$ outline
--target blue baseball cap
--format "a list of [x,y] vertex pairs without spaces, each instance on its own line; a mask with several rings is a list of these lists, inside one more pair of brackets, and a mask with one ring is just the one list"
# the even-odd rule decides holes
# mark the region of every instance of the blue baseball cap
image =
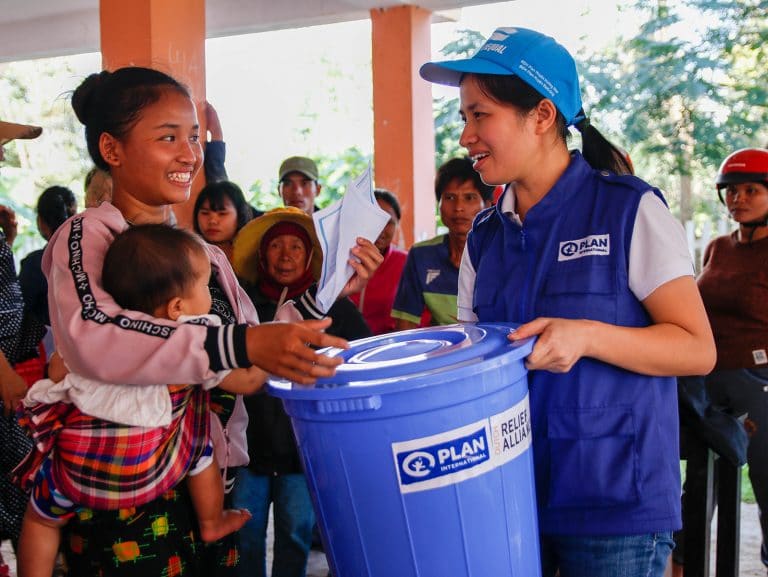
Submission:
[[453,86],[459,86],[462,75],[468,73],[476,74],[515,75],[544,96],[552,101],[565,118],[568,126],[575,124],[584,118],[578,76],[575,63],[568,51],[551,37],[530,29],[509,27],[496,29],[483,45],[471,58],[459,60],[427,63],[420,68],[420,76],[430,82]]

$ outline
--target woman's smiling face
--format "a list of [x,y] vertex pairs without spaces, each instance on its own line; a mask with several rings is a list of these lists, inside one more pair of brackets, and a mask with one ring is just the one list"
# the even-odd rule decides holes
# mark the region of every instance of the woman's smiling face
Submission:
[[[199,127],[195,106],[191,99],[176,89],[168,88],[163,90],[159,99],[143,108],[138,119],[126,135],[120,140],[114,139],[114,159],[111,170],[116,195],[126,193],[142,204],[153,207],[184,202],[189,198],[192,182],[202,163],[203,154],[199,138]],[[109,153],[104,156],[109,161]]]
[[509,105],[502,104],[492,99],[482,91],[475,76],[467,75],[462,82],[460,88],[460,113],[465,123],[459,143],[465,148],[473,162],[473,167],[481,176],[484,183],[491,185],[505,184],[524,178],[528,170],[535,169],[528,162],[533,143],[531,141],[532,132],[529,126],[529,117],[521,114],[519,110]]

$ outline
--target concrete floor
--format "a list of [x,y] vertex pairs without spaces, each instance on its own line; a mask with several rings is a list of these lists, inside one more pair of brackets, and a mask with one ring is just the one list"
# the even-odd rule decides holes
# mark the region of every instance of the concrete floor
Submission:
[[307,577],[328,577],[329,573],[328,564],[324,553],[312,550],[310,554],[307,571]]
[[[760,532],[756,505],[750,504],[742,504],[741,519],[740,564],[740,577],[766,577],[766,571],[759,559],[760,539]],[[307,577],[328,577],[328,566],[324,554],[313,550],[310,555]],[[9,543],[5,541],[2,545],[2,555],[11,566],[11,577],[16,577],[15,562]],[[714,575],[714,561],[711,568]]]

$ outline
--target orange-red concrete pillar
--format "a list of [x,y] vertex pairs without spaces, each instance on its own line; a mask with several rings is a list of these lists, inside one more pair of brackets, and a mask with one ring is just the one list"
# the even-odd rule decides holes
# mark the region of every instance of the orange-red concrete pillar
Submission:
[[431,57],[430,34],[431,13],[414,5],[371,10],[372,28],[372,53],[374,128],[374,161],[376,185],[390,189],[398,195],[403,209],[401,228],[407,248],[415,241],[433,236],[436,228],[434,186],[435,164],[433,110],[430,84],[418,77],[418,68]]
[[[101,47],[103,68],[110,70],[132,65],[150,67],[166,72],[187,86],[197,104],[201,127],[201,135],[205,134],[205,117],[203,108],[205,100],[205,0],[100,0]],[[204,184],[204,175],[201,169],[193,185],[192,200],[174,207],[179,225],[191,228],[194,199]]]

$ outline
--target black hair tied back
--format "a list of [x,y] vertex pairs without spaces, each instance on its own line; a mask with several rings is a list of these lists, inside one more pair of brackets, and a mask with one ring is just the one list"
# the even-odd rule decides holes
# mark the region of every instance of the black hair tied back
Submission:
[[90,74],[74,91],[72,97],[72,107],[78,119],[83,125],[87,126],[90,118],[92,118],[96,102],[98,102],[98,94],[101,88],[111,75],[112,73],[106,70],[99,73]]
[[176,80],[161,71],[142,67],[125,67],[111,72],[107,71],[91,74],[74,90],[72,98],[72,107],[80,122],[84,124],[87,147],[92,159],[97,167],[109,171],[110,167],[101,155],[99,148],[99,141],[102,134],[107,133],[118,140],[125,137],[140,117],[143,109],[159,100],[167,89],[175,90],[189,98],[189,91]]
[[583,133],[583,132],[591,126],[589,117],[585,117],[581,120],[575,125],[578,130]]
[[607,170],[619,175],[628,175],[633,174],[633,168],[626,154],[602,135],[592,123],[587,116],[575,124],[582,137],[582,154],[585,160],[594,168],[598,170]]

